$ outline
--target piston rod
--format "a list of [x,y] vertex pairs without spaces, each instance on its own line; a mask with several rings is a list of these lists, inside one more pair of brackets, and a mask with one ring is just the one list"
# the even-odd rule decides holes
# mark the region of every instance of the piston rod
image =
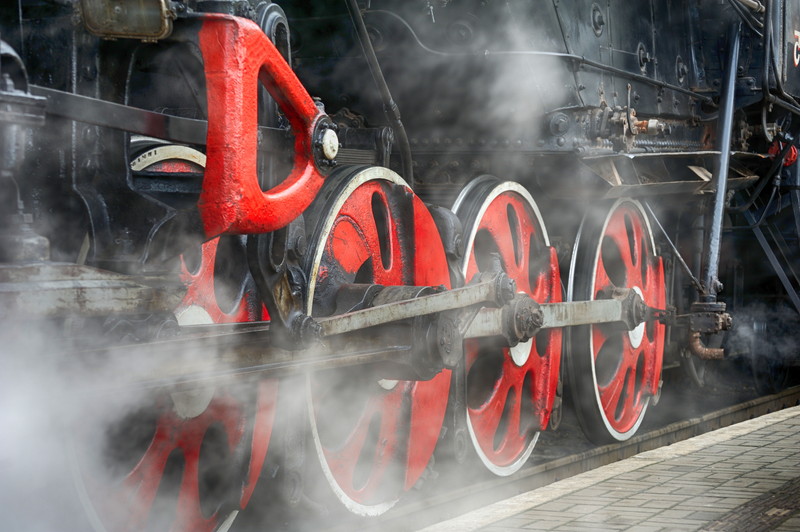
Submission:
[[[587,301],[535,304],[539,317],[534,320],[535,326],[527,329],[527,336],[532,338],[539,330],[572,326],[601,324],[616,324],[623,330],[632,330],[645,320],[658,319],[659,309],[651,309],[645,304],[640,295],[631,289],[616,289],[610,298]],[[500,336],[508,325],[509,315],[503,313],[505,309],[484,308],[479,312],[465,333],[465,338]],[[521,296],[531,301],[527,296]],[[525,310],[517,306],[520,311]]]

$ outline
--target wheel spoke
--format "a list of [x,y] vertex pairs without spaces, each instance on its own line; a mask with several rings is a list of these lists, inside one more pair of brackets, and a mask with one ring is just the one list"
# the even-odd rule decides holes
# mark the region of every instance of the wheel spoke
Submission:
[[601,396],[601,403],[603,409],[609,417],[614,417],[613,414],[617,409],[620,401],[621,400],[624,387],[624,372],[611,380],[608,386],[599,388]]
[[[519,216],[511,203],[505,198],[501,198],[497,205],[487,211],[479,227],[490,235],[494,246],[499,253],[503,269],[512,278],[524,278],[520,273],[522,269],[522,263],[526,261],[521,248],[524,237],[519,221]],[[518,286],[519,291],[525,289]]]
[[144,455],[136,466],[127,476],[123,484],[125,493],[126,503],[121,506],[130,508],[132,526],[136,528],[143,527],[149,511],[152,506],[158,491],[160,480],[163,476],[168,457],[172,446],[163,442],[171,440],[168,428],[164,426],[163,422],[159,422],[154,438]]
[[331,233],[330,246],[328,253],[332,259],[325,265],[330,276],[336,279],[338,271],[344,274],[355,275],[365,263],[376,258],[381,259],[373,250],[377,245],[377,238],[371,234],[372,247],[366,239],[359,238],[364,234],[349,218],[343,217],[336,221]]
[[[491,385],[491,389],[488,396],[478,405],[470,406],[470,410],[474,415],[473,424],[477,433],[487,440],[493,439],[501,422],[502,415],[512,394],[516,394],[516,390],[514,390],[514,384],[509,375],[507,357],[504,357],[503,370],[498,379]],[[475,371],[480,371],[480,367]]]
[[[519,289],[529,294],[535,301],[544,303],[553,301],[554,292],[559,292],[556,299],[560,299],[560,284],[554,287],[554,265],[557,269],[557,257],[546,248],[535,243],[536,235],[531,233],[530,238],[526,239],[526,244],[524,248],[525,258],[525,263],[522,268],[523,276],[528,286]],[[530,256],[536,255],[535,260]]]
[[[326,449],[325,454],[332,471],[339,481],[355,493],[364,494],[378,489],[377,483],[389,464],[396,450],[397,440],[391,436],[397,431],[401,406],[402,393],[391,393],[384,396],[373,396],[359,418],[352,426],[352,430],[339,449]],[[374,445],[373,439],[379,442],[385,442],[385,446],[380,444]],[[363,471],[357,471],[358,467],[351,467],[355,462]],[[370,439],[371,431],[377,435]],[[379,429],[375,430],[376,425]]]
[[[342,261],[344,267],[349,261],[361,267],[367,259],[371,260],[373,282],[386,285],[396,285],[405,283],[403,267],[404,255],[393,210],[387,192],[388,184],[371,183],[353,192],[352,201],[342,207],[338,220],[346,220],[350,231],[346,234],[336,235],[331,241],[336,251],[333,256],[334,261]],[[349,274],[357,271],[345,267]]]
[[[610,335],[606,332],[607,328],[600,326],[594,326],[591,330],[591,334],[594,351],[594,356],[595,364],[601,364],[614,371],[610,375],[606,370],[603,375],[608,375],[607,379],[598,376],[598,382],[602,384],[610,381],[617,373],[622,362],[623,357],[621,345],[616,349],[611,345],[621,343],[621,334],[613,330]],[[601,353],[607,355],[601,357]],[[610,339],[612,343],[608,343]],[[598,358],[602,359],[598,362]],[[610,355],[611,360],[608,360]]]
[[595,278],[596,279],[595,288],[596,286],[594,297],[595,299],[602,298],[604,292],[609,292],[617,287],[611,280],[606,270],[605,264],[603,263],[602,258],[598,266]]
[[636,365],[628,367],[628,372],[625,376],[625,392],[624,403],[621,410],[618,408],[619,414],[617,418],[622,421],[628,418],[634,418],[637,414],[638,406],[641,402],[642,398],[640,393],[636,393],[637,385],[642,383],[644,378],[644,374],[638,371]]

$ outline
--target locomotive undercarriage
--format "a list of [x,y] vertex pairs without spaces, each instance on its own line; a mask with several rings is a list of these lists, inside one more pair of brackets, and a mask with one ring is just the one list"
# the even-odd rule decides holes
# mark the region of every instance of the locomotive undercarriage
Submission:
[[[793,146],[791,122],[774,109],[756,122],[740,102],[759,97],[759,85],[735,69],[740,53],[729,45],[729,104],[681,81],[655,81],[646,48],[636,75],[601,68],[600,100],[547,112],[534,134],[493,133],[489,125],[457,123],[445,132],[429,125],[426,113],[411,116],[408,124],[413,173],[401,178],[397,129],[381,126],[369,101],[356,113],[358,98],[329,98],[337,79],[317,87],[322,100],[313,101],[285,63],[314,80],[315,56],[292,57],[289,28],[296,25],[273,3],[199,2],[170,7],[160,18],[159,33],[144,44],[88,26],[111,41],[96,39],[72,21],[72,5],[44,2],[31,7],[23,26],[2,36],[24,53],[25,61],[4,41],[1,75],[2,188],[9,215],[1,234],[0,309],[5,321],[46,324],[69,357],[123,370],[84,385],[93,397],[129,387],[155,390],[145,406],[119,419],[99,437],[120,448],[112,497],[86,465],[77,477],[101,526],[117,529],[157,528],[226,530],[264,483],[276,483],[289,505],[316,498],[324,483],[349,510],[365,516],[383,513],[419,481],[431,475],[430,457],[446,446],[459,463],[473,454],[494,474],[513,475],[532,454],[539,431],[558,424],[563,393],[571,393],[584,432],[598,442],[632,437],[661,388],[662,366],[681,363],[700,385],[706,361],[753,350],[731,340],[731,314],[762,302],[786,301],[785,309],[742,319],[752,338],[761,338],[779,322],[794,324],[800,286],[795,270],[800,202],[795,168],[782,166]],[[61,72],[35,53],[48,43],[33,30],[49,18],[55,37],[69,44],[71,63]],[[793,350],[782,350],[778,360],[753,358],[763,388],[779,387],[796,358]],[[207,34],[259,50],[245,67],[223,54],[213,58]],[[125,448],[125,424],[150,417],[153,429]],[[779,138],[777,155],[756,148],[766,128]],[[255,20],[262,35],[232,17],[209,14],[212,10]],[[242,78],[265,87],[235,98]],[[750,237],[766,255],[766,262],[746,256]],[[176,498],[172,509],[156,508],[171,488]],[[574,72],[597,69],[589,59]],[[235,122],[246,114],[252,130]],[[717,277],[733,284],[724,293]],[[169,489],[169,471],[179,479]]]

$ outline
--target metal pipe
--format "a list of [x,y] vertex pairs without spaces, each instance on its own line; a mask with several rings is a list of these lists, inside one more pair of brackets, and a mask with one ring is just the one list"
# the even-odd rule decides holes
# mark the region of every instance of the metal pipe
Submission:
[[793,142],[787,142],[782,149],[780,153],[776,155],[772,165],[767,173],[760,179],[751,193],[747,201],[740,205],[733,205],[727,208],[727,212],[735,212],[739,213],[747,211],[755,202],[767,184],[778,176],[779,176],[784,160],[790,149],[794,145]]
[[718,275],[723,219],[726,197],[735,107],[735,88],[740,45],[741,23],[735,23],[730,28],[728,67],[724,81],[720,113],[719,136],[719,149],[720,153],[715,174],[713,179],[716,190],[712,204],[712,216],[706,265],[707,269],[704,278],[706,293],[701,299],[705,302],[715,302],[720,286]]
[[739,4],[740,3],[757,13],[764,13],[765,9],[761,3],[754,0],[738,0]]
[[744,213],[745,218],[750,225],[757,240],[774,270],[779,280],[786,291],[787,295],[797,311],[800,312],[800,296],[795,289],[794,286],[783,267],[778,257],[772,248],[764,233],[757,223],[753,214],[748,211]]
[[394,132],[399,144],[403,177],[413,188],[414,182],[412,156],[409,142],[400,114],[398,107],[393,99],[384,77],[364,22],[357,0],[346,0],[347,7],[370,71],[381,95],[385,114]]
[[690,335],[689,348],[692,354],[703,360],[722,360],[724,357],[724,348],[710,348],[704,345],[700,336],[702,334],[698,331],[693,331]]
[[[692,243],[693,272],[697,278],[702,275],[703,263],[703,253],[705,249],[705,216],[702,211],[707,207],[703,207],[693,221],[691,229],[692,235],[691,239]],[[705,287],[701,286],[700,294],[705,294]]]

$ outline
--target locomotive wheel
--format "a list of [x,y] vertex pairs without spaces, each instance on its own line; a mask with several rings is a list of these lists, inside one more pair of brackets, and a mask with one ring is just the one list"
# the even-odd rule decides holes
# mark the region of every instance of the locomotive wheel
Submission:
[[[636,432],[643,419],[651,398],[657,393],[661,374],[665,335],[665,326],[652,320],[628,332],[605,325],[573,327],[567,367],[572,396],[581,425],[587,437],[598,443],[627,440]],[[609,207],[588,212],[581,225],[572,258],[567,299],[574,301],[608,298],[614,288],[632,288],[640,294],[648,306],[664,309],[666,296],[663,263],[655,254],[655,244],[647,217],[639,202],[623,198]]]
[[[472,340],[465,343],[467,427],[476,453],[487,468],[497,475],[510,475],[520,469],[530,456],[539,434],[547,425],[557,391],[562,342],[561,329],[542,331],[533,339],[510,348],[500,347],[485,341]],[[555,252],[549,246],[549,239],[537,207],[527,190],[515,182],[501,182],[494,177],[484,176],[470,183],[457,198],[453,209],[463,223],[466,246],[461,270],[467,283],[479,272],[504,271],[515,281],[519,292],[527,294],[540,303],[561,301],[560,277]]]
[[[231,526],[239,510],[247,505],[256,485],[269,445],[277,393],[277,381],[264,380],[236,388],[207,386],[158,394],[106,428],[104,458],[113,478],[123,478],[114,493],[100,493],[101,486],[86,486],[93,500],[105,500],[103,505],[92,505],[100,530],[223,531]],[[202,244],[199,254],[188,253],[181,256],[180,279],[186,287],[186,294],[174,312],[179,325],[185,326],[262,320],[262,311],[250,293],[254,288],[248,272],[241,237],[219,237]],[[189,173],[201,171],[206,157],[190,147],[157,144],[133,161],[132,169],[136,171]]]
[[[359,367],[355,369],[320,371],[309,375],[307,390],[311,432],[323,474],[338,498],[350,511],[360,515],[378,515],[392,507],[404,490],[410,489],[425,471],[439,437],[448,399],[450,371],[443,371],[428,381],[392,381],[384,379],[373,368]],[[306,267],[308,273],[307,312],[312,315],[324,314],[341,283],[371,283],[389,285],[449,286],[449,274],[444,250],[434,222],[423,203],[396,173],[379,167],[341,169],[329,177],[317,202],[306,219],[314,223]]]

